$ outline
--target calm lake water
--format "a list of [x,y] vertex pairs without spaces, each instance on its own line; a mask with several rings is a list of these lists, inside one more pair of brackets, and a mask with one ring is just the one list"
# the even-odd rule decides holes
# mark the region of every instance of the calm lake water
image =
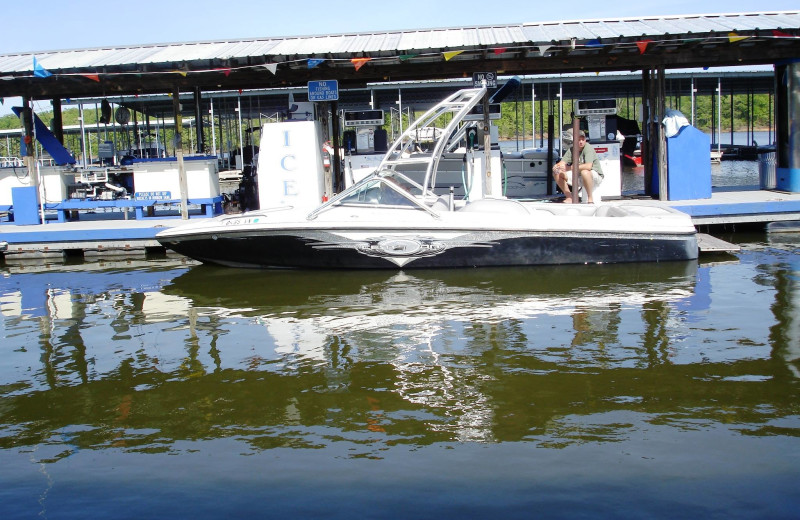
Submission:
[[724,238],[742,243],[742,253],[698,262],[634,265],[388,272],[283,272],[211,268],[172,258],[48,265],[33,263],[0,266],[0,519],[183,518],[798,518],[800,495],[800,235],[740,234]]

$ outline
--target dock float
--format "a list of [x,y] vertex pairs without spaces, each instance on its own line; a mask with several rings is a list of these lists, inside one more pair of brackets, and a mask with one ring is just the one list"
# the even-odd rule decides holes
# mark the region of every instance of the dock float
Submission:
[[701,199],[666,201],[668,205],[691,216],[693,222],[696,226],[713,225],[768,223],[782,221],[800,221],[800,193],[792,193],[775,190],[763,190],[756,186],[713,187],[711,198]]
[[104,220],[71,222],[24,226],[13,226],[5,225],[0,228],[0,241],[7,245],[0,253],[6,260],[50,258],[72,256],[135,256],[165,250],[155,238],[157,233],[167,228],[179,225],[185,221],[175,219],[148,219],[146,220]]
[[699,252],[702,254],[707,253],[733,253],[741,251],[741,246],[736,245],[704,233],[697,233],[697,239]]

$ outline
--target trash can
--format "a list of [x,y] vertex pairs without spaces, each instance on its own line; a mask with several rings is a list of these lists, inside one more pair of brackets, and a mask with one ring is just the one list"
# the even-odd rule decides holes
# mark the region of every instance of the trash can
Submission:
[[759,185],[761,190],[770,190],[776,188],[776,152],[767,152],[759,154]]

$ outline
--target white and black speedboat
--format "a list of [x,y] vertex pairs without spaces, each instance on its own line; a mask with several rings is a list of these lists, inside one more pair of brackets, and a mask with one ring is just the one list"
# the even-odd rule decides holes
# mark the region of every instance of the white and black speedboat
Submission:
[[[503,198],[499,172],[492,177],[490,168],[465,168],[463,179],[438,179],[437,166],[444,151],[465,135],[463,118],[485,96],[485,89],[465,89],[452,95],[425,114],[394,143],[375,172],[310,212],[289,206],[268,208],[237,215],[226,215],[165,230],[156,237],[165,246],[202,262],[231,266],[273,268],[372,269],[429,268],[670,261],[695,259],[699,255],[695,230],[689,215],[646,201],[620,201],[591,204],[562,204],[545,201],[525,202]],[[415,136],[421,128],[435,125],[444,113],[452,115],[432,151],[421,151]],[[465,165],[487,163],[474,160],[472,149],[464,149]]]

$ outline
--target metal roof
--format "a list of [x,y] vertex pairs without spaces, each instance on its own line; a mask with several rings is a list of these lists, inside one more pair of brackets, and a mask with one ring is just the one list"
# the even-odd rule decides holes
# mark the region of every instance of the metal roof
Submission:
[[[0,97],[27,96],[36,99],[147,94],[180,91],[214,91],[305,86],[309,80],[338,79],[342,88],[364,86],[369,82],[461,78],[477,71],[495,71],[508,74],[564,73],[594,71],[639,70],[657,67],[674,68],[765,64],[800,57],[800,11],[645,17],[640,19],[600,19],[327,35],[177,43],[17,53],[0,55]],[[40,77],[34,73],[33,59],[52,76]],[[358,68],[352,59],[368,60]],[[309,59],[323,60],[313,67]]]

